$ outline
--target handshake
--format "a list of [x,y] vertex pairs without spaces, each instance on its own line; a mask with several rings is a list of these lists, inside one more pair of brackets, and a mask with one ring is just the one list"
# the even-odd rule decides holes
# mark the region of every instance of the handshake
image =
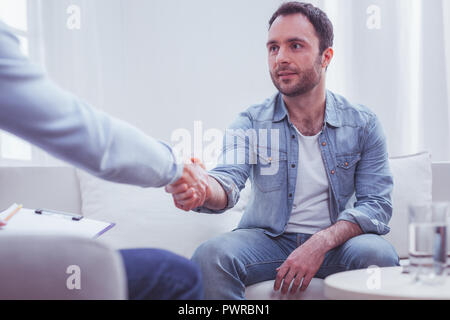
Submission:
[[184,165],[182,177],[173,184],[165,187],[165,192],[172,194],[175,206],[180,209],[185,211],[189,211],[193,209],[204,205],[207,200],[211,197],[211,179],[208,174],[205,167],[200,160],[192,158],[190,163]]

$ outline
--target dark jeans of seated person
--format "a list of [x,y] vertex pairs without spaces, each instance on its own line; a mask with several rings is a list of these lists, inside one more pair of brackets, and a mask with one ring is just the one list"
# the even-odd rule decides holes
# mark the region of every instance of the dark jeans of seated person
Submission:
[[131,250],[120,250],[123,259],[126,271],[128,288],[128,298],[131,300],[199,300],[203,299],[203,287],[200,272],[196,265],[187,259],[167,251],[156,249],[135,249]]

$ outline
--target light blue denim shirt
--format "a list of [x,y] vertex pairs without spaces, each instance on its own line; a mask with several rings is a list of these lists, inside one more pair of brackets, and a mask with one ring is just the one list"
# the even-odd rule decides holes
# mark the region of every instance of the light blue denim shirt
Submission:
[[[195,209],[197,212],[212,213],[222,213],[234,207],[239,199],[240,192],[245,186],[247,179],[251,180],[253,190],[238,228],[262,228],[269,236],[277,236],[284,233],[291,214],[295,193],[299,156],[298,137],[280,93],[262,103],[251,107],[239,115],[229,128],[224,138],[222,162],[209,173],[222,185],[228,196],[228,205],[224,210],[216,211],[204,207]],[[319,137],[319,144],[322,151],[322,158],[328,175],[330,199],[330,218],[332,223],[343,220],[358,224],[364,232],[385,235],[390,231],[388,224],[392,215],[391,193],[393,189],[393,179],[389,166],[386,139],[376,115],[364,106],[351,104],[344,98],[327,90],[325,122],[323,130]],[[357,201],[348,205],[355,192]],[[246,161],[241,161],[244,156]]]

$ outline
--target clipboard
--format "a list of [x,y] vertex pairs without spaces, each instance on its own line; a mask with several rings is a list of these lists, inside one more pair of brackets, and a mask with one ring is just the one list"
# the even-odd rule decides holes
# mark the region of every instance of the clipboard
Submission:
[[0,228],[0,233],[21,233],[44,234],[56,234],[73,235],[96,239],[115,226],[115,223],[105,222],[96,220],[88,219],[82,216],[69,213],[45,209],[30,209],[24,208],[16,204],[14,204],[0,214],[0,219],[4,221],[7,217],[7,225]]

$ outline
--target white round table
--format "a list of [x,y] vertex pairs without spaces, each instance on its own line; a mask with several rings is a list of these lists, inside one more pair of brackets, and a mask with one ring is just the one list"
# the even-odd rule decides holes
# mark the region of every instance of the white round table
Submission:
[[338,273],[330,276],[325,279],[324,295],[329,299],[338,300],[345,300],[349,299],[360,300],[365,300],[369,299],[378,300],[406,299],[410,300],[414,299],[427,300],[437,300],[450,299],[450,277],[447,276],[445,283],[440,285],[429,285],[413,282],[411,274],[402,274],[403,267],[391,267],[389,268],[365,269]]

